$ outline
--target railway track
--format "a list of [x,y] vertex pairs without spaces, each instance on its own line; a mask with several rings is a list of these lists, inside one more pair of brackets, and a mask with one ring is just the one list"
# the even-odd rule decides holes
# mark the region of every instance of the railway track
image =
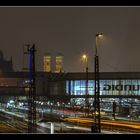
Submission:
[[[140,123],[133,122],[123,121],[109,121],[101,120],[101,129],[105,130],[118,131],[125,132],[140,133]],[[92,119],[82,118],[65,118],[64,120],[70,123],[74,124],[78,126],[82,126],[84,127],[91,128],[92,124],[93,126],[93,121]]]

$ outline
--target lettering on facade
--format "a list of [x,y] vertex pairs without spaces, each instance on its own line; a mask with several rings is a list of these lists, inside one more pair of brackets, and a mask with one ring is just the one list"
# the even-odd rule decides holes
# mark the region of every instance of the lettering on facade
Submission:
[[117,91],[124,91],[122,90],[126,91],[131,90],[135,91],[139,91],[140,89],[140,85],[111,85],[105,84],[103,88],[103,90],[108,91],[112,90],[112,91],[116,90]]

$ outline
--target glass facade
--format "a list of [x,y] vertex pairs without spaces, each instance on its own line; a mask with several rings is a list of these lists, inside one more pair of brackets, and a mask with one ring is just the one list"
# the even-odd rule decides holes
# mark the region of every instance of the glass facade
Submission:
[[[140,80],[100,80],[100,95],[140,95]],[[66,83],[66,94],[69,95],[85,95],[86,91],[86,80],[67,80]],[[94,80],[88,80],[88,94],[90,95],[94,95]]]

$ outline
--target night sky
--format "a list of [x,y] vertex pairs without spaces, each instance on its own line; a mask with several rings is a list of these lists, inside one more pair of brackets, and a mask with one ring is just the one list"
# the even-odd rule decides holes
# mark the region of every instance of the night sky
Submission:
[[25,56],[23,57],[23,46],[28,43],[31,44],[35,43],[36,47],[36,68],[39,72],[43,70],[43,56],[45,52],[49,52],[52,56],[53,70],[55,69],[55,57],[58,53],[62,53],[64,58],[63,67],[66,72],[81,72],[85,71],[85,66],[81,60],[82,53],[86,51],[89,55],[89,71],[93,72],[94,70],[95,39],[95,35],[100,32],[104,32],[104,38],[101,39],[98,50],[100,59],[100,71],[109,72],[122,72],[129,71],[131,72],[140,71],[140,7],[0,7],[0,48],[3,52],[6,60],[10,60],[10,56],[14,57],[13,58],[13,65],[15,71],[21,71],[23,66],[23,58],[25,60]]

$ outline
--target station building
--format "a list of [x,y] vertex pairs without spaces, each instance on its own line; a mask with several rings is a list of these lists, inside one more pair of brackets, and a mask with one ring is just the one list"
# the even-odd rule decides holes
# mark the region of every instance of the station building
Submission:
[[[68,73],[36,72],[36,76],[35,80],[36,86],[36,92],[37,100],[43,102],[49,102],[71,103],[74,107],[75,105],[80,106],[85,106],[85,99],[88,98],[89,106],[93,106],[94,98],[94,73],[90,72],[88,75],[88,87],[86,84],[86,73],[82,72]],[[140,114],[140,72],[100,72],[100,94],[101,108],[104,108],[108,110],[112,110],[113,102],[116,102],[117,106],[125,107],[125,112],[129,108],[126,114],[130,114],[128,112],[136,112]],[[26,102],[29,94],[29,72],[0,72],[0,103],[6,103],[11,99],[15,100],[16,99],[21,100]],[[87,97],[86,88],[88,89],[88,95]],[[131,111],[130,110],[131,107]]]
[[[86,73],[62,73],[42,72],[36,72],[36,94],[39,96],[53,97],[56,96],[63,96],[77,98],[81,98],[85,96],[86,94],[85,92],[87,87],[88,89],[88,93],[89,97],[94,97],[94,73],[89,73],[88,76],[88,86],[86,87]],[[140,72],[101,72],[100,75],[100,97],[103,98],[139,98],[140,96]],[[21,95],[26,95],[26,89],[28,85],[29,80],[29,73],[27,72],[1,72],[0,77],[0,90],[5,88],[5,92],[7,91],[7,95],[16,95],[20,96]],[[18,91],[19,90],[19,94],[18,92],[10,91],[11,93],[8,94],[8,88],[12,88]],[[5,94],[1,91],[0,95],[6,95],[6,92]],[[20,93],[21,89],[22,93]]]

